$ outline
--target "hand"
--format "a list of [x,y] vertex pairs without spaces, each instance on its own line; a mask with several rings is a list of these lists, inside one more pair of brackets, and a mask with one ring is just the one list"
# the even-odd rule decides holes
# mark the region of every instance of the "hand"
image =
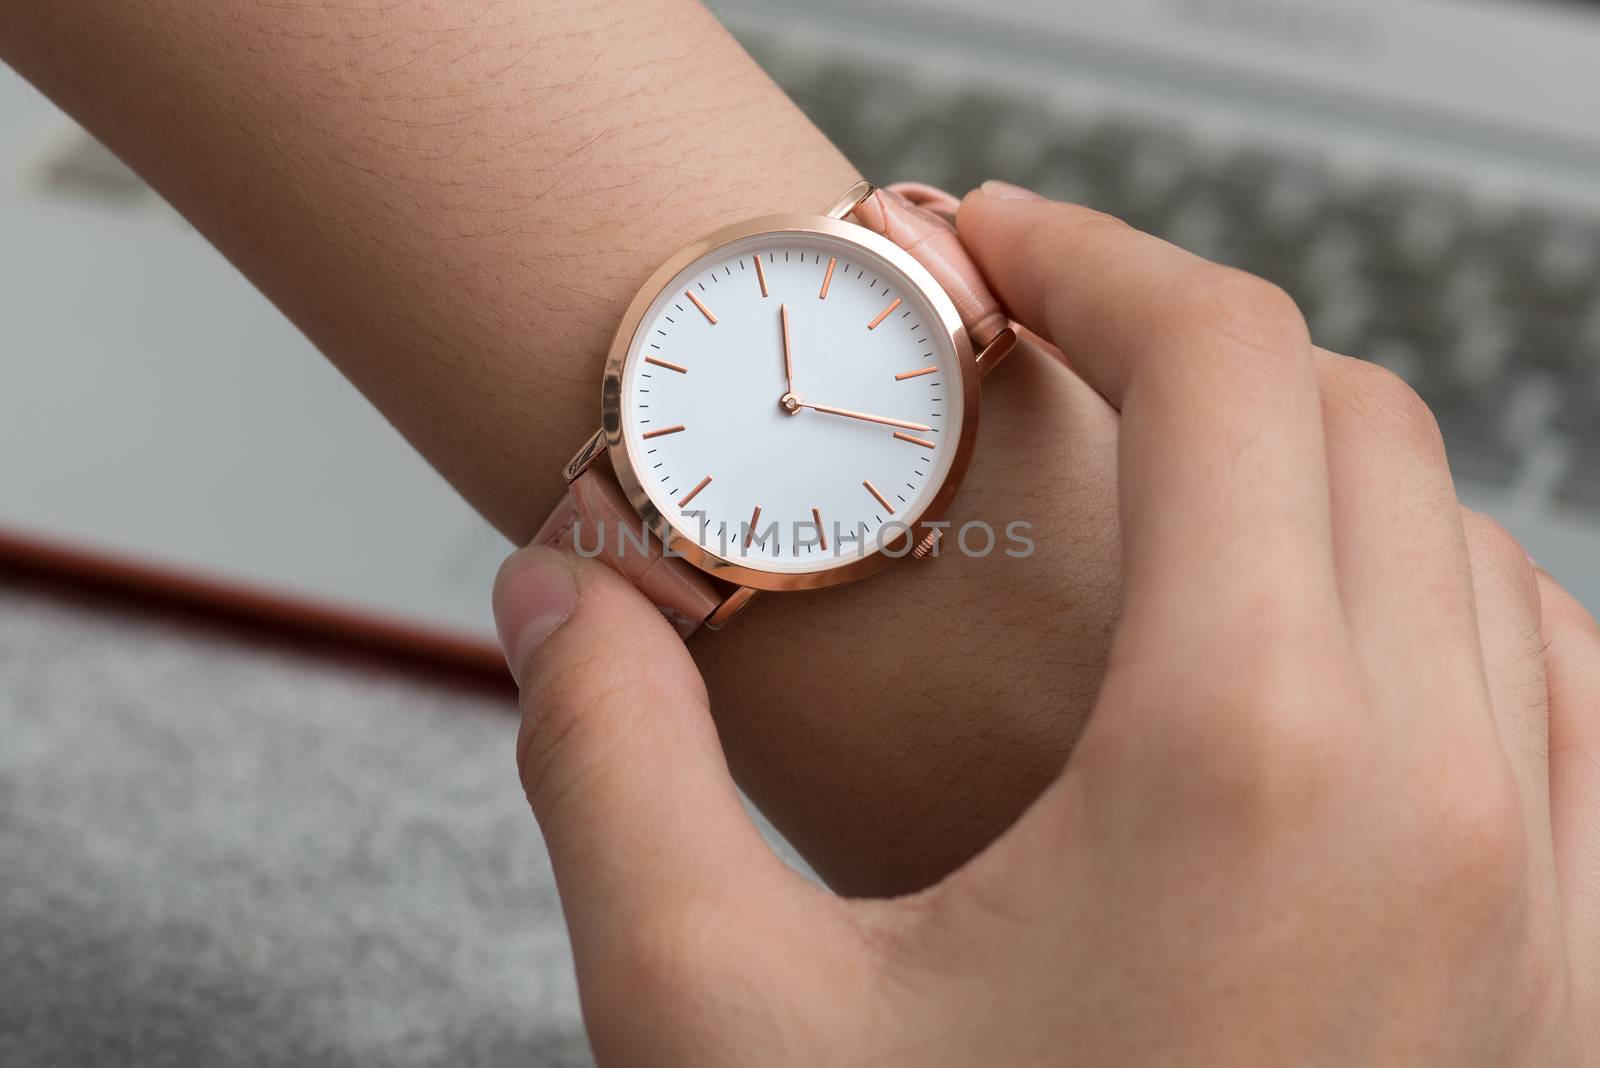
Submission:
[[497,613],[524,700],[518,766],[549,847],[571,932],[587,1021],[601,1064],[1331,1064],[1488,1066],[1593,1063],[1600,1041],[1600,630],[1501,530],[1458,509],[1436,432],[1422,408],[1378,409],[1374,400],[1402,396],[1383,373],[1314,351],[1293,305],[1267,284],[1205,263],[1085,209],[1015,198],[1006,189],[965,202],[962,233],[1017,316],[1069,352],[1081,374],[1121,410],[1120,472],[1125,599],[1095,714],[1063,773],[1000,840],[932,890],[889,902],[840,901],[788,871],[761,842],[729,780],[695,666],[670,629],[628,584],[599,565],[536,548],[512,557],[497,582]]
[[[101,137],[243,270],[347,375],[461,495],[512,540],[527,541],[562,493],[559,469],[595,428],[604,355],[637,287],[676,249],[738,218],[821,208],[860,176],[696,0],[635,0],[623,5],[558,5],[536,0],[481,0],[382,7],[191,0],[124,5],[108,20],[102,0],[52,0],[46,5],[0,4],[0,56]],[[1113,469],[1116,415],[1092,390],[1036,352],[1018,352],[985,387],[984,437],[953,511],[1001,525],[1019,517],[1060,532],[1025,562],[947,558],[922,569],[899,568],[823,596],[769,598],[695,651],[719,711],[721,738],[741,785],[828,880],[853,892],[884,893],[926,885],[981,848],[1056,775],[1095,694],[1118,601]],[[395,63],[395,50],[449,56],[449,63]],[[1073,655],[1047,661],[1032,650],[1072,647]],[[426,158],[397,129],[426,134]],[[983,603],[981,627],[960,606]]]

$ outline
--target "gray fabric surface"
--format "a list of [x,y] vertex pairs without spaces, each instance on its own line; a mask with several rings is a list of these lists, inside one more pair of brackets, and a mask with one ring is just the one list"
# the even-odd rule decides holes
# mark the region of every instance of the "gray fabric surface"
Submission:
[[180,612],[149,608],[0,573],[0,1066],[199,1065],[577,1065],[590,1064],[556,895],[538,831],[523,802],[513,767],[514,711],[509,694],[436,675],[396,671],[379,660],[298,646]]

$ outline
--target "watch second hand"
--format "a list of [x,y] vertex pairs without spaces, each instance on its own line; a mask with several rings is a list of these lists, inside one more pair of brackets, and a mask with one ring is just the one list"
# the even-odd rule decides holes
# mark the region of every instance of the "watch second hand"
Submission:
[[809,408],[818,412],[887,425],[903,429],[921,431],[929,431],[934,428],[922,424],[879,416],[836,407],[800,402],[799,407]]
[[790,320],[786,304],[780,303],[780,314],[782,326],[783,350],[787,389],[789,393],[794,393],[794,379],[792,365],[790,334]]

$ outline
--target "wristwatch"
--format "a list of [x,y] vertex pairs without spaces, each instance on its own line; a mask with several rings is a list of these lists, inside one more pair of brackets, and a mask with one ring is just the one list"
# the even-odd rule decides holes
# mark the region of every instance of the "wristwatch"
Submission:
[[967,469],[977,433],[980,379],[1005,357],[1017,339],[1014,330],[955,235],[953,196],[910,182],[880,190],[860,181],[821,215],[779,214],[731,224],[676,252],[645,282],[620,323],[604,369],[600,427],[566,466],[567,494],[533,540],[600,557],[638,586],[685,637],[700,625],[718,628],[760,592],[825,588],[868,576],[900,557],[936,555],[946,512]]

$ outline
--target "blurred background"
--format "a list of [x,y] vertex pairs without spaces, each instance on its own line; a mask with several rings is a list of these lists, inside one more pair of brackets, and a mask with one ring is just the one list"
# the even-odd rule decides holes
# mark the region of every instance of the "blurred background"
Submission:
[[[12,75],[0,71],[0,868],[0,1064],[348,1064],[588,1063],[558,913],[542,852],[510,771],[513,719],[487,616],[487,585],[506,547],[284,321],[131,173]],[[1514,0],[1123,0],[1117,3],[719,0],[712,8],[872,180],[918,179],[960,191],[995,176],[1108,211],[1192,250],[1280,282],[1301,304],[1321,345],[1387,365],[1411,382],[1437,413],[1464,499],[1503,520],[1591,608],[1600,607],[1600,31],[1600,3]]]

